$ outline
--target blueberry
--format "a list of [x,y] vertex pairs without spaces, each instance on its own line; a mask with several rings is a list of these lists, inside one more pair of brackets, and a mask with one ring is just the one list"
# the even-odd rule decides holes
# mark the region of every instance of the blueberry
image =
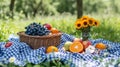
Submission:
[[26,32],[25,33],[29,35],[33,35],[34,36],[39,35],[40,36],[47,35],[49,32],[49,30],[48,30],[43,26],[38,23],[34,22],[32,23],[26,27],[25,26]]

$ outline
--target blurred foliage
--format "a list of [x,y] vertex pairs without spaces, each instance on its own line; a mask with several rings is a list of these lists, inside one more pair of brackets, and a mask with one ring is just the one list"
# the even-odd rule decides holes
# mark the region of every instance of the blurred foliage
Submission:
[[71,62],[68,64],[67,64],[61,60],[60,59],[56,59],[56,60],[49,61],[45,61],[41,63],[37,64],[35,64],[27,62],[25,66],[20,66],[16,65],[13,63],[4,64],[0,64],[0,67],[70,67],[70,64],[72,62],[68,61],[69,62]]
[[[23,18],[27,17],[27,18],[36,16],[37,14],[37,16],[44,15],[55,15],[59,14],[64,13],[76,14],[76,0],[15,0],[14,8],[13,10],[14,14],[14,18],[16,17]],[[120,13],[120,7],[119,0],[91,0],[93,1],[89,0],[83,0],[83,13],[86,14],[94,14],[92,13],[99,14],[107,14],[116,13]],[[11,15],[9,8],[10,4],[10,0],[0,0],[0,18],[5,19],[10,17]]]
[[101,13],[101,14],[105,13],[109,14],[107,13],[119,13],[120,11],[119,7],[120,9],[119,4],[119,0],[91,0],[93,1],[88,0],[84,0],[83,3],[84,3],[83,7],[84,5],[83,9],[84,7],[83,11],[88,14],[91,13]]
[[76,7],[75,0],[59,0],[59,3],[57,7],[57,11],[61,13],[66,12],[71,12],[69,13],[74,14],[76,9],[75,10]]

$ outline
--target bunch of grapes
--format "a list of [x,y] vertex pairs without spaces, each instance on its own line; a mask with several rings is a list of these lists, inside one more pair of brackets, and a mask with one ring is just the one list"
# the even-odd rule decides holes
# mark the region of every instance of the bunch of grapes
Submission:
[[24,28],[26,29],[25,33],[29,35],[38,36],[48,35],[50,32],[50,31],[46,29],[48,28],[46,28],[39,23],[36,23],[34,22],[32,23],[26,27]]

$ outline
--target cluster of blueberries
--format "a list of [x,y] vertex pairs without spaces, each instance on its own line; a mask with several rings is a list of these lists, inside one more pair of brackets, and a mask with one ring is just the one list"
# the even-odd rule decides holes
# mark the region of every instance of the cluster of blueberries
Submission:
[[48,35],[50,32],[48,29],[39,23],[34,22],[32,23],[26,27],[24,28],[26,29],[25,33],[29,35],[38,36]]

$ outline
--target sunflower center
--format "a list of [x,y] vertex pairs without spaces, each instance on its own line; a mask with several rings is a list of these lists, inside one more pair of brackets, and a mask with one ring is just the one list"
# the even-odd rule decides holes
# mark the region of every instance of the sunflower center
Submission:
[[92,24],[92,20],[89,20],[89,23]]
[[95,22],[95,25],[97,25],[97,22]]
[[87,25],[87,22],[84,22],[84,25]]
[[78,27],[82,26],[80,25],[82,24],[77,24]]

